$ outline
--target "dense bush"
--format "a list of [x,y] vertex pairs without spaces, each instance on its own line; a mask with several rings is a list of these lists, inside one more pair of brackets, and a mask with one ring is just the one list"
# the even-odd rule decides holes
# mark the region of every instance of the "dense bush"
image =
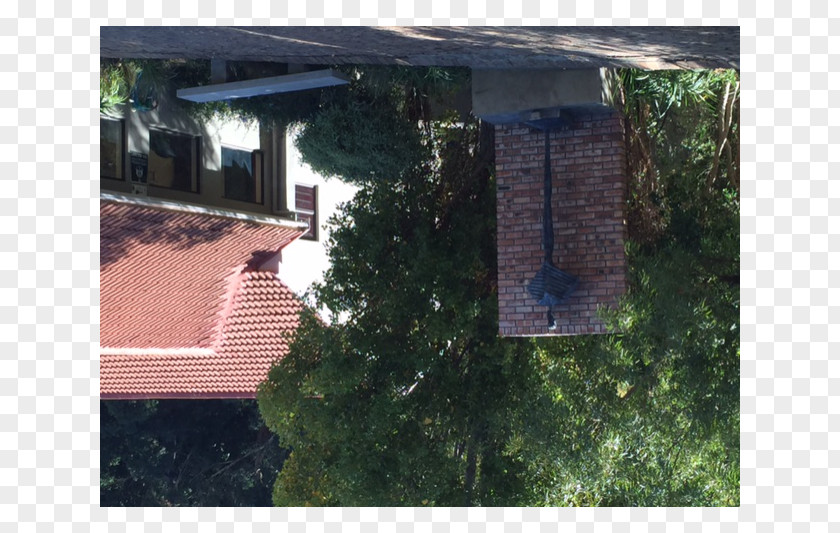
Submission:
[[303,121],[304,129],[296,141],[303,160],[319,173],[359,184],[372,181],[393,183],[415,171],[430,156],[428,140],[432,131],[430,127],[432,102],[438,102],[467,86],[469,78],[466,69],[430,67],[394,67],[380,66],[350,69],[351,83],[346,92],[326,94],[318,111]]
[[400,116],[396,109],[385,100],[376,100],[365,98],[345,98],[330,102],[304,123],[304,129],[295,141],[304,161],[318,173],[328,176],[338,176],[347,181],[359,184],[372,180],[381,181],[398,181],[403,174],[419,165],[423,157],[423,147],[418,126]]

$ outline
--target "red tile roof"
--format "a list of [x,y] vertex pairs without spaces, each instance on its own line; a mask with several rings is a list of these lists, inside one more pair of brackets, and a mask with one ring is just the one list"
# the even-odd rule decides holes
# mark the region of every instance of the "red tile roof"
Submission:
[[264,379],[272,362],[284,355],[289,347],[285,336],[296,328],[302,303],[274,272],[260,270],[262,262],[301,235],[303,230],[196,213],[181,212],[115,201],[101,201],[101,331],[100,394],[103,399],[134,398],[201,398],[254,397],[258,383]]

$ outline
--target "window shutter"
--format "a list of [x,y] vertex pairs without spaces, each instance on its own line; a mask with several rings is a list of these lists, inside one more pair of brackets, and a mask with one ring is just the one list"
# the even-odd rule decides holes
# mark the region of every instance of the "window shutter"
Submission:
[[301,238],[311,240],[318,240],[317,194],[317,186],[297,184],[295,186],[295,207],[299,220],[306,221],[309,225],[309,229]]

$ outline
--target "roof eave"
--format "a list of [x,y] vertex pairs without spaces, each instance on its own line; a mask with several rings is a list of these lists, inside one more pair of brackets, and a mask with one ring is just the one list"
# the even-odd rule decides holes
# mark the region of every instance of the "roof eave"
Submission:
[[301,231],[301,236],[308,228],[308,223],[294,220],[254,213],[240,212],[190,203],[169,201],[156,198],[142,197],[134,195],[127,195],[108,192],[100,192],[100,200],[129,204],[148,208],[203,215],[244,221],[264,225],[274,226]]
[[206,393],[184,392],[162,393],[100,393],[100,400],[108,401],[113,400],[138,401],[147,400],[171,400],[175,399],[188,400],[219,400],[223,399],[232,400],[238,399],[243,400],[255,400],[257,395],[256,391],[252,392],[240,391],[242,392],[210,392]]

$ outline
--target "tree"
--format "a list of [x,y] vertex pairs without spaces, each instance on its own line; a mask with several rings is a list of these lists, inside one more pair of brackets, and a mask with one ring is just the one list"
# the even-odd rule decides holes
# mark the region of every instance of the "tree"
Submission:
[[260,390],[259,405],[267,424],[293,451],[275,485],[274,502],[278,505],[493,505],[527,500],[521,462],[506,450],[511,439],[536,417],[519,412],[523,401],[538,401],[531,396],[535,367],[528,341],[509,342],[498,339],[496,319],[494,217],[495,192],[489,175],[493,137],[474,120],[462,126],[443,124],[435,128],[434,149],[441,157],[395,184],[368,183],[342,213],[330,243],[331,269],[317,291],[318,301],[344,320],[330,326],[306,316],[288,355],[274,368]]
[[425,140],[431,137],[432,106],[468,86],[469,71],[459,68],[369,66],[362,68],[352,67],[346,70],[351,80],[346,90],[323,94],[319,109],[301,121],[304,129],[295,141],[303,160],[316,171],[326,176],[338,176],[343,180],[355,183],[364,183],[372,180],[396,182],[408,172],[415,173],[429,155]]
[[271,487],[286,454],[263,424],[254,401],[222,400],[167,400],[163,401],[101,401],[101,454],[100,501],[103,506],[270,506]]
[[[737,505],[739,500],[739,216],[737,163],[727,159],[724,180],[718,179],[726,146],[737,143],[737,76],[732,71],[643,73],[631,70],[620,75],[629,146],[631,240],[628,247],[630,289],[618,309],[606,315],[614,334],[603,337],[583,358],[575,356],[576,351],[550,363],[553,378],[570,405],[578,405],[582,397],[599,411],[587,417],[591,422],[575,439],[582,452],[565,466],[566,474],[554,480],[547,490],[555,504],[614,505]],[[557,340],[548,353],[568,354],[570,345]]]
[[718,279],[693,255],[674,247],[647,254],[635,249],[631,250],[631,288],[619,308],[608,316],[614,334],[590,339],[553,339],[542,342],[540,356],[546,366],[547,379],[567,411],[563,421],[577,421],[566,428],[563,446],[572,452],[534,458],[538,464],[549,461],[536,483],[542,486],[548,505],[664,506],[739,505],[739,340],[737,287]]
[[495,286],[494,201],[492,175],[487,169],[489,140],[474,121],[460,128],[438,124],[423,134],[426,150],[423,163],[387,180],[363,180],[361,193],[344,208],[331,242],[332,268],[315,294],[340,320],[330,325],[306,316],[287,357],[274,368],[260,390],[259,405],[267,424],[293,451],[274,487],[275,505],[738,505],[738,201],[727,180],[712,180],[713,190],[706,187],[719,137],[712,134],[720,120],[704,99],[676,98],[670,107],[657,100],[663,94],[679,95],[688,76],[650,74],[653,101],[627,100],[628,109],[654,110],[658,119],[639,123],[628,113],[630,133],[658,141],[631,153],[631,164],[647,171],[631,182],[632,196],[649,210],[658,201],[664,206],[658,226],[640,224],[641,209],[632,209],[631,289],[617,310],[605,315],[614,333],[595,337],[530,340],[498,338]]
[[[739,137],[739,76],[732,70],[648,72],[625,68],[617,73],[614,80],[613,99],[625,116],[631,182],[629,204],[629,228],[632,239],[641,244],[651,244],[667,233],[672,216],[680,217],[686,207],[694,209],[715,205],[714,196],[729,191],[737,196],[740,186],[738,153]],[[691,201],[694,205],[673,205]]]
[[396,181],[405,170],[420,165],[424,154],[418,127],[401,114],[396,106],[387,98],[375,98],[363,89],[352,87],[353,93],[345,93],[332,98],[304,122],[303,130],[296,140],[296,145],[300,152],[303,160],[317,172],[326,176],[340,176],[343,180],[353,183],[361,183],[372,180]]

